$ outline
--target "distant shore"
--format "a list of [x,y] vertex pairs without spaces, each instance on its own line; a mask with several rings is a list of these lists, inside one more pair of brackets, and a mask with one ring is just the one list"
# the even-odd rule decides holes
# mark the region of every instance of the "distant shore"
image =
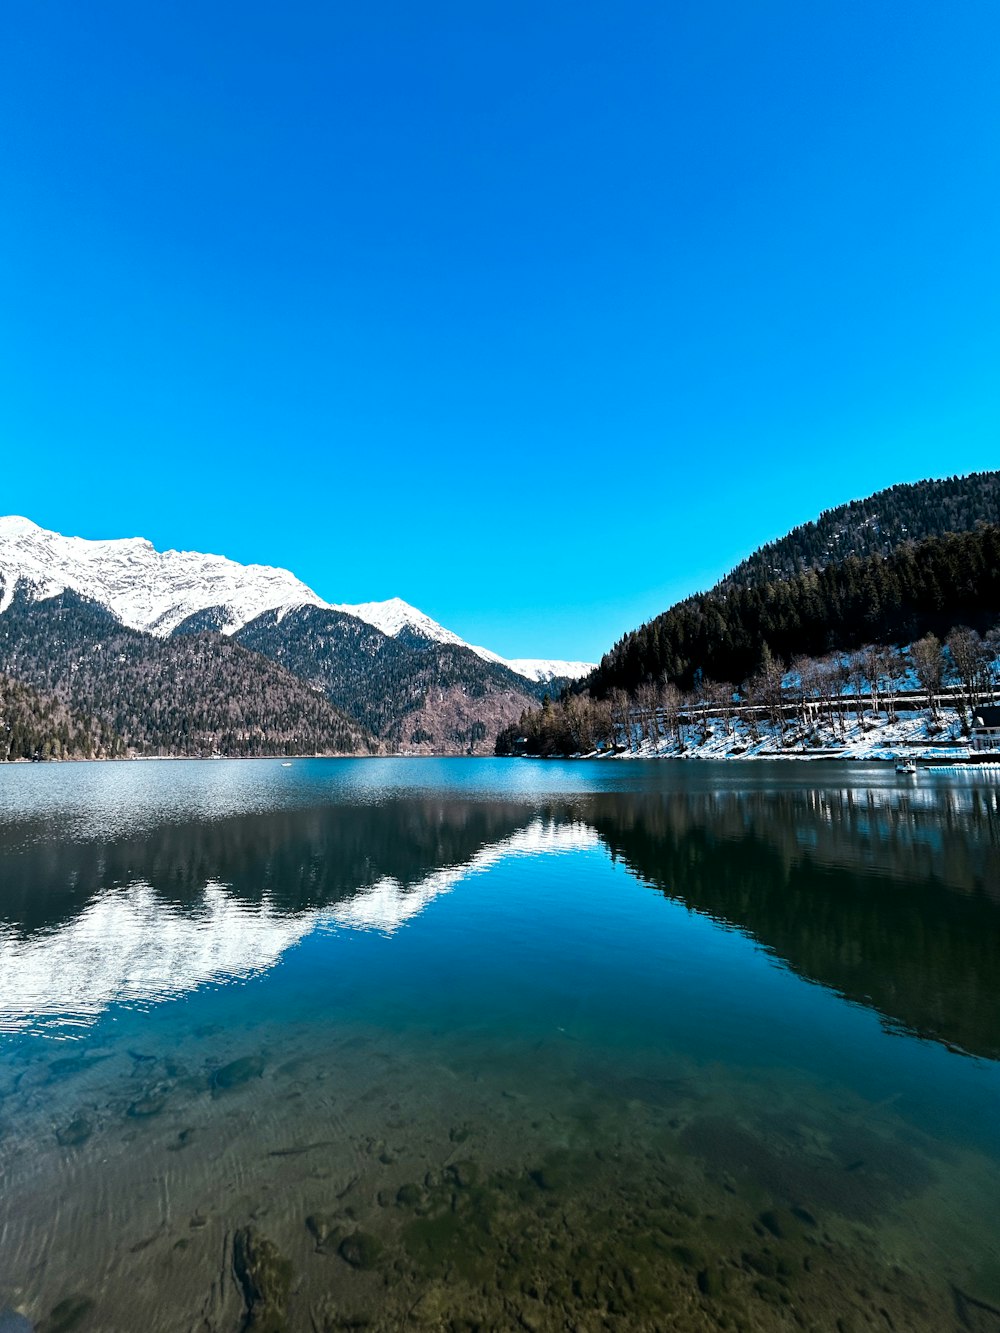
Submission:
[[764,761],[833,761],[881,764],[911,762],[928,767],[958,766],[979,767],[1000,765],[1000,752],[976,750],[955,708],[940,708],[932,715],[929,710],[900,710],[893,714],[863,710],[848,716],[846,710],[833,722],[827,712],[818,716],[749,721],[733,712],[675,720],[668,729],[662,716],[635,716],[627,736],[619,726],[615,746],[570,756],[585,760]]

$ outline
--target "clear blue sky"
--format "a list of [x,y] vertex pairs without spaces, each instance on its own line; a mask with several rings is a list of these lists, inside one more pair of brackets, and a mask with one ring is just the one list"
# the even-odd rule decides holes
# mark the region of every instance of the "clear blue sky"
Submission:
[[238,3],[33,0],[4,6],[0,30],[0,510],[85,536],[145,535],[156,543],[288,566],[331,600],[404,597],[467,637],[510,655],[597,656],[625,630],[717,577],[749,550],[831,505],[897,481],[1000,466],[1000,7],[992,0],[640,3],[580,2]]

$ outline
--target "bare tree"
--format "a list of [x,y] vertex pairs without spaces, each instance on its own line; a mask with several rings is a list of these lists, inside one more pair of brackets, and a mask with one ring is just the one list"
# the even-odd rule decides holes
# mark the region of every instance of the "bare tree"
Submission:
[[791,672],[798,682],[795,688],[798,700],[799,716],[803,728],[814,726],[818,719],[821,700],[825,689],[825,677],[820,664],[813,658],[806,656],[799,656],[791,662]]
[[937,637],[930,633],[911,645],[910,653],[915,673],[927,697],[927,705],[933,719],[937,720],[939,714],[938,705],[938,697],[943,683],[945,664],[942,646]]
[[874,718],[879,714],[880,690],[883,662],[881,646],[872,644],[865,647],[861,650],[865,677],[869,690],[871,711]]
[[896,702],[898,683],[905,672],[905,663],[899,651],[894,646],[887,646],[880,650],[879,657],[880,683],[888,717],[891,722],[896,722]]
[[723,722],[728,735],[733,735],[733,704],[734,688],[730,682],[723,682],[707,681],[703,688],[703,695],[712,714]]
[[594,742],[590,701],[581,696],[571,695],[565,705],[565,715],[567,728],[571,737],[574,751],[581,754],[589,754],[594,748]]
[[664,679],[659,692],[659,706],[662,713],[667,739],[672,739],[676,742],[680,741],[679,716],[681,704],[681,695],[676,685],[668,679]]
[[781,663],[773,658],[765,642],[763,657],[761,666],[749,683],[750,692],[766,710],[770,722],[779,739],[781,734],[783,695],[783,669]]
[[820,713],[825,702],[829,727],[833,731],[844,735],[846,728],[846,717],[844,689],[848,682],[848,668],[845,660],[839,653],[814,663],[815,687],[818,697],[817,712]]
[[648,740],[651,745],[656,747],[659,740],[659,730],[657,716],[657,709],[659,700],[657,687],[651,682],[644,682],[638,688],[636,694],[636,701],[638,716],[641,732]]
[[746,726],[751,742],[755,742],[761,738],[758,724],[760,701],[756,692],[757,684],[757,677],[752,677],[742,685],[740,693],[739,716]]
[[992,693],[991,655],[977,631],[966,627],[960,627],[952,632],[945,642],[951,656],[963,695],[971,714],[982,703],[984,695]]
[[866,671],[865,655],[863,650],[856,650],[849,655],[846,663],[848,682],[855,697],[856,715],[858,723],[862,723],[863,715],[863,692],[868,679]]
[[609,694],[609,702],[614,725],[622,735],[624,743],[629,750],[633,749],[633,733],[631,713],[631,699],[627,692],[619,687],[614,687]]
[[595,746],[608,747],[613,746],[614,742],[615,728],[610,704],[606,701],[602,700],[591,703],[591,720],[592,730]]
[[694,691],[688,691],[681,694],[678,723],[680,738],[683,745],[688,745],[692,743],[695,718],[697,711],[697,699]]

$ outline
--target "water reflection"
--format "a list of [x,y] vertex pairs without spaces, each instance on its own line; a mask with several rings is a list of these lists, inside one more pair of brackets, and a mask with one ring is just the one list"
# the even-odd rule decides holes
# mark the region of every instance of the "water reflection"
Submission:
[[[29,772],[0,810],[0,1081],[0,1299],[44,1330],[155,1330],[479,1328],[756,1329],[996,1329],[1000,1323],[1000,1166],[995,1134],[1000,1042],[994,971],[1000,940],[996,788],[967,776],[911,785],[872,771],[544,765],[190,765],[82,769],[76,805],[70,769]],[[23,775],[0,773],[0,797]]]
[[[287,816],[280,821],[285,835],[299,838],[294,848],[284,841],[280,856],[272,843],[278,830],[242,821],[246,845],[211,830],[234,860],[207,861],[235,876],[226,884],[193,872],[192,860],[201,867],[205,851],[182,839],[183,859],[176,867],[164,866],[162,845],[152,851],[146,867],[156,866],[158,889],[144,879],[95,892],[63,923],[23,931],[0,921],[0,1031],[80,1029],[116,1003],[148,1005],[179,996],[202,985],[245,980],[272,967],[305,936],[317,930],[343,928],[392,934],[439,896],[510,857],[548,855],[587,849],[598,843],[597,834],[584,823],[532,820],[509,836],[484,844],[484,808],[452,808],[437,821],[433,842],[440,856],[444,847],[454,853],[466,835],[477,849],[464,861],[421,872],[427,849],[403,843],[398,825],[391,855],[364,857],[349,870],[348,851],[355,846],[365,811],[337,821],[324,820],[321,839],[290,833]],[[416,831],[425,828],[426,803],[406,812],[401,824]],[[113,873],[119,859],[104,848],[90,867]],[[272,853],[257,862],[254,874],[236,872],[267,845]],[[331,822],[351,834],[349,846],[335,837]],[[132,873],[136,867],[134,847],[122,863]],[[390,863],[398,874],[384,873]]]
[[[698,912],[746,932],[795,972],[878,1011],[889,1027],[899,1027],[981,1056],[1000,1056],[1000,1021],[994,977],[1000,942],[1000,823],[997,787],[935,781],[915,789],[842,784],[711,789],[698,774],[692,790],[672,775],[658,791],[580,790],[571,797],[491,800],[385,794],[384,799],[229,813],[220,818],[140,820],[120,837],[103,836],[112,820],[96,818],[75,836],[53,837],[51,813],[7,811],[0,834],[0,1028],[43,1026],[59,1018],[86,1022],[117,1001],[148,1004],[210,982],[249,977],[269,967],[316,927],[396,929],[440,893],[510,855],[602,844],[642,881]],[[230,780],[222,783],[230,809],[241,805]],[[250,804],[263,803],[255,780]]]
[[595,795],[587,803],[587,818],[611,851],[637,875],[669,897],[751,935],[794,972],[831,987],[852,1001],[876,1008],[887,1023],[981,1056],[1000,1057],[1000,1010],[995,963],[1000,954],[1000,827],[995,794],[964,790],[912,796],[847,789],[672,794],[666,797]]

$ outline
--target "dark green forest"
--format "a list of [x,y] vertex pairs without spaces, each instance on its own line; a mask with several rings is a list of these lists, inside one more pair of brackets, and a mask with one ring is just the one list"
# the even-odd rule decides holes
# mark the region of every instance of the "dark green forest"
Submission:
[[112,757],[124,751],[123,741],[93,718],[69,708],[58,699],[41,693],[0,673],[0,762],[39,759],[82,759]]
[[667,679],[688,689],[698,676],[741,683],[761,667],[767,653],[787,664],[797,655],[820,656],[834,650],[849,650],[867,643],[908,643],[929,632],[942,637],[959,624],[983,631],[995,625],[1000,614],[1000,527],[993,525],[902,546],[889,556],[849,557],[843,562],[776,581],[720,588],[685,600],[621,639],[584,683],[594,697],[603,698],[616,686],[632,692],[643,682]]
[[973,530],[979,523],[1000,524],[1000,470],[899,485],[823,512],[817,520],[798,526],[784,536],[759,548],[727,575],[719,587],[771,582],[854,557],[888,555],[906,542]]
[[203,755],[216,753],[237,756],[356,753],[371,753],[379,747],[367,731],[336,708],[321,694],[280,666],[218,634],[206,633],[161,639],[126,628],[102,607],[68,592],[36,603],[18,595],[0,619],[0,669],[72,710],[93,715],[106,735],[113,735],[119,752],[147,755]]
[[[721,584],[711,592],[688,598],[620,640],[589,677],[497,733],[496,753],[575,754],[610,747],[637,723],[651,738],[658,734],[657,712],[679,740],[678,716],[691,707],[712,709],[733,701],[735,686],[744,704],[764,707],[777,726],[785,696],[780,677],[795,662],[804,679],[797,697],[842,691],[847,664],[838,665],[830,656],[884,647],[876,662],[858,669],[873,699],[898,670],[892,666],[895,647],[915,643],[915,665],[922,661],[929,696],[943,683],[949,664],[962,688],[965,711],[990,694],[990,648],[978,636],[994,632],[1000,620],[1000,526],[980,524],[972,531],[904,543],[888,556],[850,557],[840,563],[803,571],[791,578],[744,584]],[[844,727],[846,706],[831,711],[829,722]],[[943,656],[941,640],[948,638],[949,657]]]

